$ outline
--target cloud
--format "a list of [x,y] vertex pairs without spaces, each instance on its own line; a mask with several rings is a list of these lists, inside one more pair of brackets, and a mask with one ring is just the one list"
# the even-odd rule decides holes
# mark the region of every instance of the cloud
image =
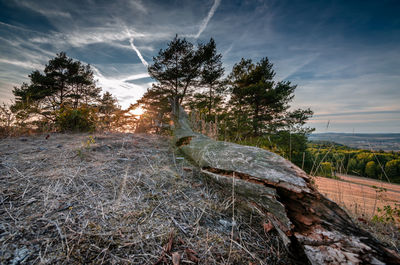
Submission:
[[[304,108],[311,107],[319,117],[320,121],[330,119],[334,125],[341,120],[355,118],[349,113],[382,111],[380,117],[398,115],[384,112],[398,110],[400,65],[399,38],[396,12],[390,14],[388,5],[376,3],[361,8],[357,5],[338,3],[332,6],[322,1],[310,4],[306,1],[295,3],[291,1],[243,1],[197,0],[183,1],[127,0],[104,1],[84,0],[44,0],[38,1],[20,0],[0,1],[0,8],[5,8],[0,23],[0,87],[1,97],[7,90],[11,96],[12,84],[22,84],[33,68],[43,69],[44,65],[60,51],[66,51],[68,55],[96,66],[102,72],[96,75],[104,88],[109,90],[126,104],[140,97],[152,81],[145,72],[145,67],[152,57],[176,34],[196,40],[211,37],[215,38],[219,52],[223,52],[223,62],[228,72],[240,58],[250,58],[255,62],[266,56],[274,63],[278,80],[287,79],[298,85],[293,106]],[[368,116],[372,114],[358,114],[357,122],[364,119],[368,125]],[[399,122],[387,124],[388,128],[400,129]],[[327,116],[332,113],[338,116]]]
[[289,78],[291,76],[297,73],[307,65],[314,61],[319,55],[319,53],[313,53],[315,54],[297,56],[294,58],[279,60],[276,65],[277,73],[277,78],[280,80],[285,80]]
[[133,1],[129,1],[130,4],[133,5],[134,8],[146,14],[148,14],[148,10],[147,9],[141,1],[137,0]]
[[194,37],[195,39],[199,38],[202,33],[206,28],[210,20],[213,16],[221,1],[222,0],[214,0],[214,3],[209,12],[206,18],[204,19],[200,25],[199,30],[195,36]]
[[225,57],[232,49],[234,47],[234,43],[230,44],[230,46],[223,52],[222,56]]
[[43,66],[39,64],[36,64],[31,62],[23,61],[11,60],[0,58],[0,63],[10,64],[21,67],[29,69],[38,69],[43,68]]
[[55,9],[47,9],[42,7],[43,5],[42,6],[38,6],[33,2],[22,1],[18,0],[14,0],[14,2],[23,7],[30,9],[47,17],[51,17],[55,18],[62,17],[67,18],[71,18],[71,14],[67,12],[54,10]]
[[7,23],[3,23],[5,22],[0,21],[0,25],[3,26],[14,29],[21,31],[32,32],[41,34],[43,33],[39,32],[33,30],[18,26],[9,24]]
[[94,73],[95,80],[97,80],[97,84],[104,90],[102,91],[107,91],[116,96],[120,103],[123,108],[127,108],[131,104],[136,102],[151,84],[151,83],[141,85],[133,84],[127,81],[136,80],[149,77],[147,73],[133,75],[117,78],[104,76],[96,67],[92,66]]
[[145,78],[147,78],[151,76],[147,73],[142,73],[140,74],[130,75],[130,76],[123,78],[120,80],[125,82],[127,81],[131,81]]
[[324,117],[332,117],[343,116],[362,115],[366,115],[385,114],[400,114],[400,110],[383,110],[381,111],[365,111],[349,112],[333,113],[329,113],[314,115],[315,118]]

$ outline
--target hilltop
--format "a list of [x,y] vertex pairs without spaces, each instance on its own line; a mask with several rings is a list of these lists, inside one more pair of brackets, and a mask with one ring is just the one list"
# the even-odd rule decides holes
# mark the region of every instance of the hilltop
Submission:
[[180,259],[181,264],[287,264],[292,262],[277,234],[266,225],[261,217],[232,196],[230,188],[225,187],[225,193],[199,178],[199,171],[169,147],[170,138],[144,134],[105,133],[101,134],[51,134],[47,140],[45,135],[5,139],[0,141],[0,184],[1,188],[0,223],[0,263],[5,264],[33,263],[58,264],[106,263],[111,264],[172,264],[172,259]]

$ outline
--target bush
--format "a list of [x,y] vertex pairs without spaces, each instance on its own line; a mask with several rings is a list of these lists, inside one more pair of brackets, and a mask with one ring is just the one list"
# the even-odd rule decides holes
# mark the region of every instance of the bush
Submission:
[[319,169],[318,173],[320,176],[332,178],[333,176],[333,174],[332,163],[328,162],[322,162]]
[[387,205],[386,204],[383,208],[379,208],[378,206],[378,214],[380,215],[375,215],[372,220],[376,222],[387,223],[394,223],[392,224],[400,223],[400,204],[397,204],[396,202],[395,206]]
[[393,178],[400,177],[400,159],[396,159],[394,160],[388,161],[385,166],[385,169],[387,174],[389,178]]
[[74,109],[72,108],[64,107],[59,110],[56,115],[56,123],[57,129],[63,132],[67,131],[78,132],[89,132],[94,131],[96,127],[97,117],[97,113],[95,109],[84,106]]
[[365,169],[365,173],[368,177],[372,178],[376,177],[378,169],[376,163],[373,161],[369,161],[366,165]]

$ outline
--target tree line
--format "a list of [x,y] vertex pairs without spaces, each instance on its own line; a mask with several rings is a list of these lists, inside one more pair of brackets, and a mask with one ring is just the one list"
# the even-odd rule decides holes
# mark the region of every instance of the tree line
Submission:
[[[156,81],[137,103],[124,110],[118,105],[118,101],[108,92],[102,93],[101,88],[97,86],[93,71],[90,66],[68,57],[63,51],[47,63],[43,71],[35,70],[29,76],[29,82],[14,88],[15,102],[8,108],[3,105],[0,111],[1,134],[6,135],[12,130],[34,130],[38,132],[55,131],[85,131],[121,129],[125,130],[130,129],[139,132],[170,133],[171,111],[170,101],[175,100],[185,108],[192,115],[194,126],[204,133],[213,129],[214,137],[222,140],[263,147],[278,153],[299,164],[307,147],[307,134],[313,130],[304,125],[313,113],[310,109],[290,110],[290,104],[293,99],[296,86],[288,81],[276,81],[272,63],[265,57],[256,62],[244,58],[234,65],[230,73],[226,74],[222,61],[222,56],[217,50],[216,43],[212,38],[206,43],[199,43],[195,45],[186,39],[176,36],[153,59],[153,63],[148,66],[149,75]],[[132,115],[130,111],[140,106],[145,112],[139,117]]]
[[[313,113],[310,109],[290,109],[290,104],[293,99],[296,86],[288,81],[276,81],[272,63],[265,57],[256,62],[250,59],[242,59],[234,65],[230,73],[226,74],[222,61],[222,56],[217,50],[216,43],[212,38],[206,43],[199,43],[195,45],[186,39],[176,36],[173,40],[153,58],[153,63],[148,66],[149,75],[156,81],[137,103],[124,110],[118,105],[118,101],[109,92],[103,93],[96,83],[91,67],[69,57],[63,51],[47,63],[43,71],[35,70],[29,76],[29,82],[13,89],[15,101],[8,110],[3,106],[5,111],[1,111],[0,119],[2,130],[19,128],[33,130],[40,132],[51,131],[80,131],[111,130],[117,128],[135,130],[139,132],[170,133],[171,111],[170,101],[175,100],[185,108],[192,115],[194,126],[206,134],[213,127],[214,135],[217,139],[267,148],[284,156],[299,165],[304,162],[303,156],[307,146],[307,134],[313,130],[304,125]],[[140,106],[145,113],[139,118],[130,114],[130,110]]]
[[334,177],[340,174],[347,174],[367,177],[395,183],[400,183],[400,152],[394,152],[374,151],[351,148],[343,145],[326,142],[311,142],[307,150],[309,158],[314,162],[310,165],[308,165],[308,171],[314,174],[329,177]]
[[[171,134],[171,100],[175,100],[190,113],[193,128],[216,139],[261,147],[282,155],[310,173],[333,177],[338,172],[377,178],[387,177],[393,179],[400,179],[400,158],[398,153],[373,153],[363,150],[356,150],[345,147],[320,144],[309,144],[306,136],[314,130],[304,125],[314,113],[309,109],[291,109],[290,104],[294,97],[295,85],[288,81],[276,81],[273,65],[266,56],[255,63],[252,59],[242,59],[234,65],[230,73],[226,74],[222,61],[222,55],[218,53],[215,41],[211,38],[208,42],[195,45],[187,40],[175,36],[165,49],[161,49],[148,67],[149,75],[156,81],[137,102],[125,110],[120,107],[116,98],[108,92],[102,93],[102,89],[96,85],[93,71],[90,66],[68,57],[63,51],[45,65],[44,71],[35,70],[29,76],[29,82],[14,88],[15,102],[10,106],[0,105],[0,136],[12,135],[12,131],[25,132],[33,130],[37,132],[60,131],[80,131],[111,130],[145,132],[164,134]],[[140,106],[145,112],[139,117],[130,112]]]
[[62,131],[82,131],[109,130],[113,128],[128,129],[136,118],[129,114],[129,110],[122,110],[116,98],[108,92],[102,93],[102,89],[96,85],[93,71],[90,66],[68,57],[65,52],[60,52],[45,65],[43,73],[36,69],[29,76],[29,83],[24,83],[12,91],[15,97],[15,102],[8,107],[4,103],[0,110],[0,134],[4,136],[25,133],[32,131],[37,132]]

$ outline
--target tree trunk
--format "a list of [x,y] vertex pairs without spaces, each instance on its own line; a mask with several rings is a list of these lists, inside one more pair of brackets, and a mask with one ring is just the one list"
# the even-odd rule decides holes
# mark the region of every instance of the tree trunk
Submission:
[[298,263],[325,264],[400,264],[400,257],[368,233],[357,226],[343,209],[319,193],[311,183],[310,177],[303,171],[292,163],[277,155],[263,149],[226,142],[213,140],[203,135],[192,131],[187,115],[177,103],[173,105],[175,119],[174,140],[177,147],[192,161],[196,164],[207,177],[224,186],[233,184],[232,178],[235,178],[235,192],[253,208],[272,222],[286,246],[297,259]]
[[255,106],[254,112],[253,123],[253,130],[254,136],[258,136],[258,124],[259,106],[257,103]]

